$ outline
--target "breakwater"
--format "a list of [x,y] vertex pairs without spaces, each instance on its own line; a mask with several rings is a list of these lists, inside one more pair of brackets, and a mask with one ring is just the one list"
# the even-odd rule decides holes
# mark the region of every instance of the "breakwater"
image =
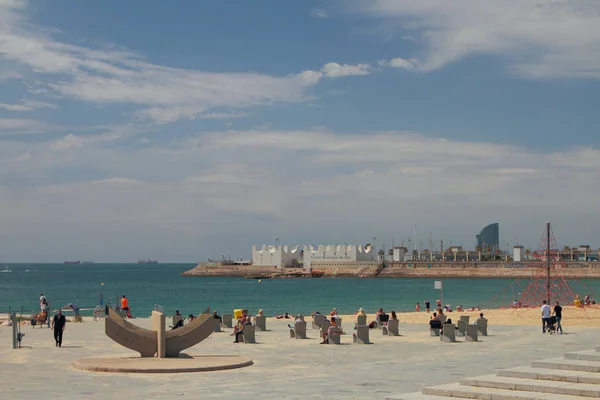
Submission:
[[[301,268],[287,268],[279,269],[269,266],[235,265],[226,265],[219,263],[200,263],[195,268],[182,272],[182,276],[266,277],[280,278],[293,277],[329,276],[346,277],[361,277],[434,278],[527,278],[532,277],[537,269],[543,266],[541,262],[525,262],[521,263],[491,262],[456,262],[432,263],[424,262],[382,263],[372,262],[365,266],[365,262],[355,265],[351,263],[331,262],[313,263],[312,268],[314,275]],[[565,277],[575,279],[600,278],[600,262],[567,262],[561,264]]]

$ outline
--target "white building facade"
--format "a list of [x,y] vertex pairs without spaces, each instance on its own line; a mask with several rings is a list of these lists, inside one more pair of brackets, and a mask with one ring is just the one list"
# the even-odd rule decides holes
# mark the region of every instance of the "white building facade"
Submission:
[[514,246],[513,251],[513,261],[516,262],[521,262],[525,261],[525,254],[524,247],[522,246]]
[[280,269],[282,268],[298,266],[301,262],[305,270],[310,270],[312,262],[345,262],[352,263],[364,261],[371,261],[375,260],[375,252],[373,246],[354,245],[335,245],[303,246],[303,250],[298,249],[301,246],[289,246],[263,245],[262,247],[252,246],[252,264],[255,266],[273,266]]
[[339,262],[346,262],[351,263],[361,261],[373,261],[375,258],[374,246],[352,245],[332,245],[306,246],[305,244],[303,252],[303,262],[305,270],[310,270],[312,262],[334,261]]
[[297,263],[302,261],[301,254],[298,246],[293,247],[285,245],[284,246],[276,245],[263,245],[260,249],[255,246],[252,246],[252,264],[255,266],[274,266],[280,269],[286,267],[290,267]]

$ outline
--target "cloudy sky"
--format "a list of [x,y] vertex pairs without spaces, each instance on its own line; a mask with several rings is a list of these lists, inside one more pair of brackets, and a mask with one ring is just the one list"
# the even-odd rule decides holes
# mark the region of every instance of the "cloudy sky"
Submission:
[[519,243],[536,249],[547,219],[553,222],[558,245],[589,244],[598,248],[600,182],[600,3],[596,0],[426,0],[203,2],[190,0],[173,2],[144,1],[0,0],[0,259],[4,261],[60,261],[65,260],[134,261],[140,258],[195,262],[222,255],[248,258],[252,243],[310,244],[365,243],[408,243],[416,223],[417,247],[429,247],[430,234],[437,249],[441,240],[474,248],[475,234],[487,223],[499,221],[503,248]]

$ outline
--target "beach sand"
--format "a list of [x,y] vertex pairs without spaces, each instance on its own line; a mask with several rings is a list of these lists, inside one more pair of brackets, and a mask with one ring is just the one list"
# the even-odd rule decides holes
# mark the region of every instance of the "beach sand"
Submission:
[[[455,322],[459,320],[461,315],[469,315],[471,321],[479,317],[480,312],[484,312],[484,317],[488,319],[490,324],[508,326],[528,326],[541,325],[541,312],[540,308],[522,308],[518,309],[495,309],[476,311],[446,313],[447,318],[451,318]],[[594,327],[600,326],[600,306],[581,308],[570,306],[563,306],[563,314],[561,323],[563,326]],[[413,312],[397,313],[400,322],[411,324],[427,324],[432,314],[422,311],[420,312]],[[342,315],[342,322],[349,321],[354,321],[354,315]],[[367,321],[375,321],[375,313],[367,314]]]

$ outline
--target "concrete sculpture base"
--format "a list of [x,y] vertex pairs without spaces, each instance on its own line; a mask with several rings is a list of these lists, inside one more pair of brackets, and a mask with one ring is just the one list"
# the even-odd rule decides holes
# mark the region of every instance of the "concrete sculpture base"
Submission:
[[240,356],[226,355],[221,356],[217,355],[208,355],[190,356],[181,354],[180,357],[166,358],[133,357],[109,358],[86,358],[77,360],[73,362],[73,366],[77,369],[88,371],[101,372],[126,373],[169,373],[202,372],[225,370],[240,368],[252,365],[253,361],[249,358]]

